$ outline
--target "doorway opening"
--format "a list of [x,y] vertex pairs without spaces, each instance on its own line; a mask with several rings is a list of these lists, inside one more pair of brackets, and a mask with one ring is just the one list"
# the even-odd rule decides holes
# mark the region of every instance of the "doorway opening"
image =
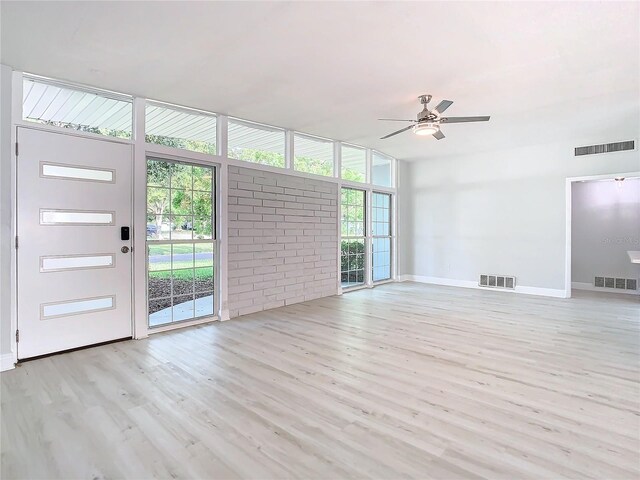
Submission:
[[640,290],[638,284],[640,273],[640,193],[640,174],[631,173],[567,179],[567,259],[565,291],[567,297],[580,290],[608,293],[639,294]]

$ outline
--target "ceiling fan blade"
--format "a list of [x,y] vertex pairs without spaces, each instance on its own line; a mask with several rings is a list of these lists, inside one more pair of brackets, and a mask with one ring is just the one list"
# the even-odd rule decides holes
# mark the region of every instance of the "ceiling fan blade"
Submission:
[[433,134],[431,135],[434,137],[438,140],[445,138],[445,135],[439,130]]
[[411,125],[394,132],[383,137],[381,137],[381,139],[385,139],[403,132],[413,128],[413,125]]
[[472,122],[489,121],[490,116],[475,116],[473,117],[446,117],[440,118],[439,123],[459,123]]
[[380,117],[379,121],[394,121],[411,122],[416,122],[416,120],[411,120],[399,119],[381,118]]
[[443,112],[452,105],[453,101],[446,100],[442,100],[434,109],[437,113],[441,113]]

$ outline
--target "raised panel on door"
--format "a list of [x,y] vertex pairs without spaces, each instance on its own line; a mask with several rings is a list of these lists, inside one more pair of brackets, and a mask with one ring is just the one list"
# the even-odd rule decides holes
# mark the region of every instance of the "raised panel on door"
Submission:
[[122,247],[131,247],[131,241],[120,240],[120,226],[131,226],[132,212],[132,145],[117,142],[20,127],[17,133],[19,148],[17,177],[18,287],[18,327],[20,334],[17,353],[21,359],[128,337],[132,334],[131,298],[132,286],[132,252],[122,253]]

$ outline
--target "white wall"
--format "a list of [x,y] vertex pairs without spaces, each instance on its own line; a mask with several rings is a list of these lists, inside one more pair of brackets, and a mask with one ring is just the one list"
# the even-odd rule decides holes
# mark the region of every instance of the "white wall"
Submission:
[[[519,286],[553,289],[557,295],[564,290],[565,262],[565,178],[573,176],[592,175],[640,170],[638,151],[579,157],[573,157],[573,147],[606,141],[606,137],[589,142],[585,139],[531,145],[409,162],[400,161],[399,215],[400,221],[399,274],[426,277],[442,283],[464,282],[477,284],[480,273],[516,275]],[[609,142],[636,138],[640,129],[638,114],[634,114],[624,121]]]
[[0,352],[2,356],[2,367],[7,362],[11,363],[12,359],[11,350],[11,300],[10,284],[11,266],[11,250],[12,246],[11,235],[11,121],[11,82],[12,70],[4,65],[0,65]]
[[622,182],[611,180],[603,181],[577,182],[572,184],[572,235],[572,282],[592,284],[595,276],[607,276],[619,278],[638,278],[640,271],[640,265],[632,264],[627,254],[627,250],[640,250],[640,178],[629,178]]

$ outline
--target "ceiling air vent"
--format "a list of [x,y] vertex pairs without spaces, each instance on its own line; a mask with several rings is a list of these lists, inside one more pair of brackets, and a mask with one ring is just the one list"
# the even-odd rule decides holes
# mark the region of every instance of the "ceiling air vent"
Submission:
[[499,275],[485,274],[481,274],[480,277],[479,286],[483,287],[487,287],[505,289],[515,289],[515,277],[511,276]]
[[620,151],[635,150],[635,143],[634,139],[629,141],[617,142],[612,143],[578,147],[575,148],[575,156],[579,156],[597,154],[616,152]]

